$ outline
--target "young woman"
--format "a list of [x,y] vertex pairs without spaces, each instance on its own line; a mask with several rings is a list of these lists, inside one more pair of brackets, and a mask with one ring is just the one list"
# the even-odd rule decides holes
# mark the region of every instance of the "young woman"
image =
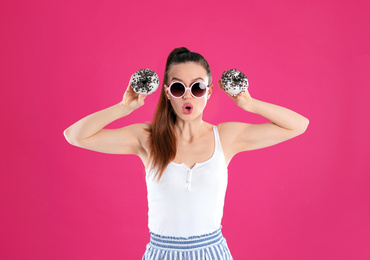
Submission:
[[[143,259],[233,259],[221,231],[221,224],[227,181],[227,167],[233,156],[240,152],[267,147],[287,140],[304,133],[309,123],[308,119],[286,108],[252,98],[247,91],[234,97],[229,95],[243,110],[261,115],[272,122],[261,124],[253,124],[233,122],[220,123],[216,127],[202,120],[203,111],[213,91],[212,77],[209,65],[202,55],[183,47],[172,50],[167,59],[161,92],[152,123],[133,124],[117,129],[103,129],[103,127],[120,118],[128,115],[143,105],[146,95],[136,94],[129,84],[120,103],[87,116],[65,130],[64,134],[68,142],[76,146],[104,153],[121,154],[134,154],[140,157],[146,169],[146,181],[148,194],[150,242],[147,246]],[[217,85],[222,89],[220,80]]]

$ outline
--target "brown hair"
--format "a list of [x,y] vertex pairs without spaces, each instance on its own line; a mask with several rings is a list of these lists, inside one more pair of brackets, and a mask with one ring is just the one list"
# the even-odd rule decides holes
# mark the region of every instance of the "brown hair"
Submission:
[[169,100],[166,95],[164,87],[168,80],[168,75],[171,65],[180,63],[193,62],[200,64],[206,69],[208,77],[208,83],[212,82],[212,77],[209,65],[203,56],[198,53],[192,52],[185,47],[180,47],[174,49],[169,55],[167,59],[160,96],[153,117],[152,124],[148,130],[150,134],[149,141],[149,152],[151,163],[151,167],[156,170],[155,178],[158,175],[158,182],[161,177],[166,167],[176,156],[177,142],[177,138],[175,132],[176,115]]

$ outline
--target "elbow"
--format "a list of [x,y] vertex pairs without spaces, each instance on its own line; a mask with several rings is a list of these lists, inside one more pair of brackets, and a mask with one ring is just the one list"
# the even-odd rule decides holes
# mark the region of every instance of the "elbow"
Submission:
[[72,144],[70,145],[78,146],[77,142],[73,137],[69,128],[65,129],[67,130],[64,130],[63,134],[68,143]]
[[303,117],[298,128],[299,134],[303,134],[307,129],[309,124],[309,119],[304,117],[304,119]]
[[304,130],[305,132],[308,127],[309,123],[310,123],[308,118],[304,118]]

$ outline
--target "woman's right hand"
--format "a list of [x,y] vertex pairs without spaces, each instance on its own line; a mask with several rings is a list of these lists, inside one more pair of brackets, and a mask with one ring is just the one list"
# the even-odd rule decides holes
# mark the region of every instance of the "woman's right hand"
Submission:
[[120,103],[128,108],[133,111],[144,105],[144,99],[145,99],[147,95],[143,94],[139,94],[133,91],[131,84],[132,76],[131,76],[128,87],[127,88],[123,96],[123,100]]

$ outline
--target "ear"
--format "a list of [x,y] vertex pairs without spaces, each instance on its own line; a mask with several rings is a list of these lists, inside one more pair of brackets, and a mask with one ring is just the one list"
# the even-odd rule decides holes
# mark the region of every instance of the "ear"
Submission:
[[209,86],[207,97],[207,99],[209,99],[213,91],[213,85],[212,82]]
[[164,90],[166,95],[169,100],[170,98],[170,94],[167,89],[168,86],[165,84],[164,85]]

